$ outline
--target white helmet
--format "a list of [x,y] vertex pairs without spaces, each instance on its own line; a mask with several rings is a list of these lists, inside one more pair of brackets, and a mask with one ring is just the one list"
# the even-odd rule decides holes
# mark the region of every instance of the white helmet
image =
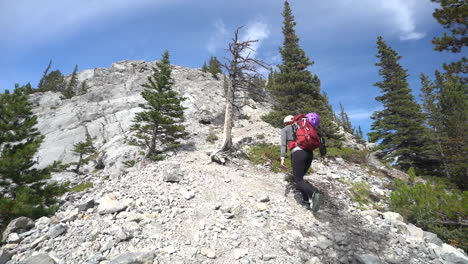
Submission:
[[288,123],[292,122],[292,121],[294,117],[295,116],[289,115],[288,115],[284,118],[283,123]]

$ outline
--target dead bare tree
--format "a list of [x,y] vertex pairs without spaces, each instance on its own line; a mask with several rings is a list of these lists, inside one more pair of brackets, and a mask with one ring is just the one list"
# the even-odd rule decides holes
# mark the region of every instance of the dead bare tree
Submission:
[[253,76],[258,75],[258,68],[261,67],[267,68],[270,66],[261,60],[257,59],[253,57],[254,50],[252,46],[255,43],[259,40],[249,40],[241,41],[239,38],[239,32],[242,27],[235,29],[234,36],[227,50],[231,57],[230,59],[226,58],[224,59],[229,62],[222,65],[228,75],[227,84],[225,114],[223,137],[223,143],[220,149],[214,151],[211,155],[211,160],[225,165],[226,159],[226,155],[223,155],[233,148],[232,138],[233,112],[233,108],[236,107],[235,102],[236,98],[241,90],[245,90],[254,83],[251,82]]

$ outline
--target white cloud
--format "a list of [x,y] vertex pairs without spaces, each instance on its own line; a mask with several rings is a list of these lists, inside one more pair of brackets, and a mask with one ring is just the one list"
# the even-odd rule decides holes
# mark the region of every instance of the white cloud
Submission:
[[265,22],[263,18],[257,18],[257,19],[248,24],[246,28],[245,32],[242,37],[243,42],[244,41],[249,40],[257,40],[257,42],[252,43],[252,46],[251,57],[255,57],[257,52],[261,45],[263,41],[269,37],[270,33],[270,26]]
[[309,24],[314,27],[307,27],[304,29],[313,28],[319,29],[321,34],[329,32],[344,32],[343,29],[354,30],[358,32],[363,33],[372,29],[378,34],[384,35],[389,34],[397,35],[402,40],[417,40],[422,38],[426,35],[423,28],[419,28],[422,21],[432,21],[432,15],[435,5],[428,0],[331,0],[327,1],[316,1],[296,4],[294,11],[305,16],[306,13],[313,9],[314,16],[308,16]]
[[415,4],[414,0],[410,1],[406,0],[380,0],[380,3],[384,10],[386,10],[390,16],[392,24],[397,27],[400,33],[400,40],[417,40],[423,38],[425,35],[425,33],[417,32],[416,29],[415,20],[412,6]]
[[367,109],[355,109],[348,111],[348,115],[351,120],[356,122],[357,121],[369,120],[371,115],[376,111],[382,110],[382,108],[380,106],[379,108]]
[[13,1],[4,1],[0,6],[0,34],[4,40],[13,43],[52,41],[58,37],[73,33],[86,27],[94,26],[98,22],[111,21],[116,22],[134,14],[141,9],[153,7],[158,7],[164,4],[178,2],[181,0],[100,0],[96,1],[84,0],[80,1],[66,0],[44,0],[40,1],[20,0]]
[[207,50],[212,54],[216,54],[217,50],[220,48],[222,48],[225,43],[227,36],[227,31],[226,26],[223,21],[222,19],[219,19],[215,21],[213,25],[215,29],[210,38],[207,45]]

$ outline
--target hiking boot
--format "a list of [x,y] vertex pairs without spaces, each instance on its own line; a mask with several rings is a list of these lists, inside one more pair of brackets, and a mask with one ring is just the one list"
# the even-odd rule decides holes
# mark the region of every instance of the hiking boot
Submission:
[[306,209],[311,209],[311,205],[310,201],[303,201],[302,204]]
[[313,212],[317,212],[319,209],[321,202],[321,198],[322,194],[319,192],[314,192],[312,196],[312,204],[311,209]]

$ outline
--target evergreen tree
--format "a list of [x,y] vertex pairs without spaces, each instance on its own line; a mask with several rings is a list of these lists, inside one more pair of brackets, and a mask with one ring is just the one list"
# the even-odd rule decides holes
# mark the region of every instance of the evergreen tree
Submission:
[[425,144],[427,140],[427,130],[424,124],[424,116],[421,111],[420,107],[415,101],[406,79],[408,75],[407,70],[403,69],[399,62],[401,56],[394,50],[385,43],[382,37],[378,37],[377,43],[378,49],[377,58],[381,59],[375,65],[380,67],[379,74],[382,78],[382,81],[373,84],[381,89],[382,94],[375,99],[382,103],[384,108],[383,110],[374,112],[371,118],[374,120],[371,128],[374,132],[368,133],[371,141],[380,141],[379,148],[383,150],[384,157],[388,160],[396,160],[396,164],[404,170],[414,167],[421,170],[426,168],[430,162]]
[[361,126],[359,125],[357,130],[356,130],[357,132],[356,133],[358,137],[364,140],[364,136]]
[[36,127],[37,121],[37,116],[33,115],[28,98],[24,91],[24,87],[17,86],[12,94],[7,90],[4,94],[0,94],[0,186],[4,189],[0,195],[0,219],[5,220],[4,224],[15,217],[24,216],[35,218],[46,215],[55,211],[57,202],[56,197],[64,193],[65,187],[56,183],[48,184],[46,180],[50,178],[50,173],[54,166],[50,166],[44,169],[39,169],[35,167],[36,163],[33,159],[43,139]]
[[93,140],[94,140],[87,132],[86,135],[86,140],[80,142],[76,144],[74,144],[73,152],[75,152],[75,155],[79,156],[79,160],[76,164],[76,168],[74,169],[75,173],[80,174],[80,169],[83,164],[87,164],[89,161],[89,156],[85,158],[85,155],[91,155],[96,153],[97,151],[93,144]]
[[288,1],[285,1],[282,15],[284,19],[282,31],[284,36],[283,46],[279,48],[282,56],[282,64],[278,65],[279,71],[275,76],[272,88],[274,99],[273,112],[262,118],[273,125],[278,127],[282,126],[282,121],[285,115],[302,113],[317,112],[321,117],[321,129],[326,137],[336,138],[340,138],[336,133],[337,129],[336,125],[332,123],[332,113],[328,111],[325,100],[320,91],[320,81],[317,75],[313,75],[307,68],[313,64],[306,55],[304,51],[299,45],[299,41],[294,28],[296,24]]
[[86,94],[89,88],[87,85],[87,81],[85,79],[81,84],[78,92],[81,95]]
[[57,70],[50,72],[44,79],[41,86],[40,91],[43,92],[48,91],[59,92],[63,92],[67,86],[67,84],[62,73],[58,70]]
[[206,73],[206,71],[207,73],[209,69],[205,61],[201,69],[201,70]]
[[43,75],[38,85],[38,90],[41,91],[45,91],[44,87],[44,83],[46,78],[46,76],[48,76],[49,71],[52,65],[52,60],[50,60],[48,65],[44,71]]
[[188,138],[188,134],[185,130],[185,127],[180,123],[184,121],[184,108],[180,105],[184,99],[178,96],[177,92],[172,89],[173,82],[171,76],[171,67],[169,59],[169,53],[167,50],[163,55],[162,60],[157,63],[158,68],[153,67],[153,74],[148,77],[148,82],[142,86],[146,89],[141,94],[147,103],[138,105],[145,110],[136,114],[131,130],[136,132],[134,140],[134,143],[147,149],[145,157],[154,160],[158,160],[164,158],[160,155],[165,151],[174,148],[180,145],[179,139]]
[[354,132],[353,130],[351,122],[348,115],[345,111],[343,106],[340,102],[340,109],[339,118],[340,122],[346,132],[354,134],[352,133]]
[[448,176],[462,189],[468,189],[468,164],[465,159],[468,155],[468,137],[465,135],[468,128],[468,86],[462,77],[454,74],[448,73],[442,74],[436,71],[436,98],[437,102],[435,116],[438,120],[433,120],[432,123],[435,127],[439,127],[438,132],[443,152],[447,161]]
[[468,21],[467,17],[468,13],[468,4],[466,0],[430,0],[433,2],[440,4],[441,8],[436,9],[432,16],[445,28],[450,30],[451,35],[444,33],[444,37],[436,37],[431,41],[435,46],[435,50],[442,51],[447,50],[456,53],[461,52],[462,48],[468,45],[468,39],[466,36]]
[[217,74],[220,73],[222,73],[221,64],[219,60],[218,60],[216,56],[212,56],[210,59],[208,67],[208,70],[211,74],[212,72],[213,77],[217,78]]
[[78,79],[77,73],[78,69],[78,65],[75,65],[75,67],[72,74],[69,82],[64,91],[62,92],[65,98],[69,99],[76,95],[76,90],[77,92],[79,82]]

